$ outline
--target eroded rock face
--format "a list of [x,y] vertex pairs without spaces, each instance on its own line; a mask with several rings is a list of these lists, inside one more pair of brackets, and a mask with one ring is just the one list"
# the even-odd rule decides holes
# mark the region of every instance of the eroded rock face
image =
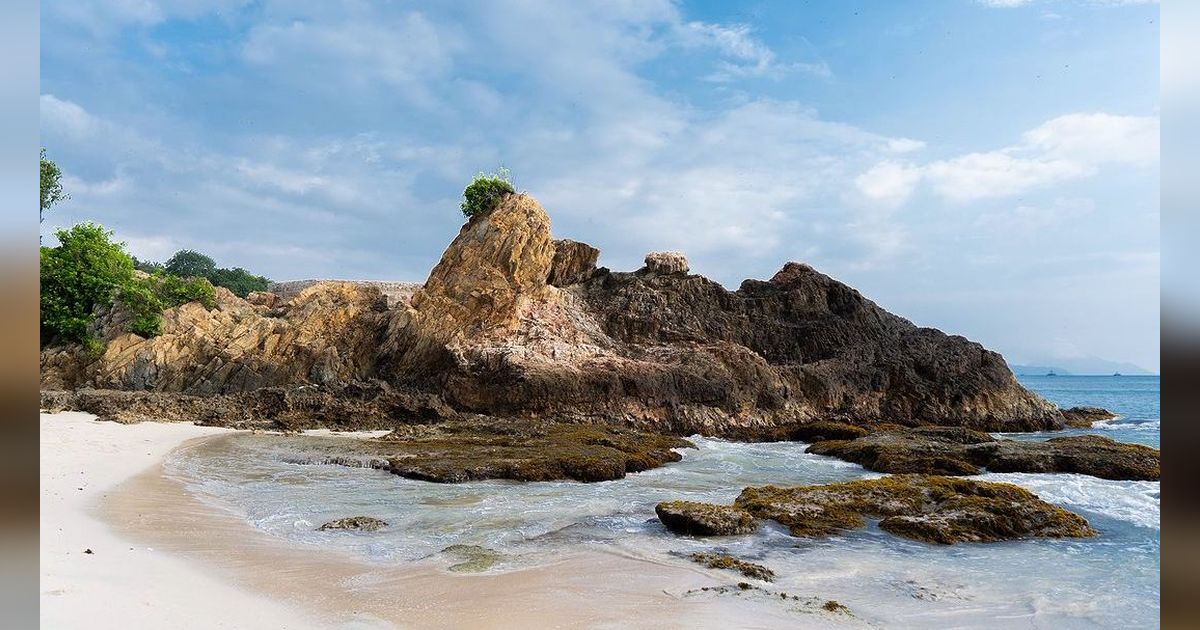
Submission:
[[148,339],[124,331],[130,316],[117,303],[97,320],[93,327],[105,346],[103,355],[93,361],[77,346],[42,351],[42,389],[98,388],[205,394],[231,393],[290,384],[347,382],[362,379],[373,372],[380,339],[389,319],[385,299],[378,290],[342,282],[313,285],[282,304],[256,293],[244,301],[223,288],[217,288],[217,307],[210,310],[195,301],[164,311],[161,335]]
[[792,535],[800,537],[824,536],[865,526],[865,517],[880,518],[880,528],[896,535],[932,543],[987,542],[1033,537],[1089,537],[1097,534],[1082,517],[1042,501],[1032,493],[1012,484],[980,482],[957,478],[919,475],[899,475],[877,479],[784,488],[771,486],[746,488],[733,504],[759,518],[774,520],[787,527]]
[[1144,445],[1120,443],[1104,436],[1088,435],[1053,438],[1045,441],[1024,441],[996,439],[987,434],[958,427],[922,427],[917,429],[884,431],[850,440],[831,440],[818,442],[807,448],[808,453],[832,456],[859,464],[870,470],[888,473],[918,473],[948,475],[975,475],[986,469],[992,472],[1075,473],[1117,480],[1158,480],[1160,476],[1160,452]]
[[679,534],[695,536],[721,536],[747,534],[754,531],[758,524],[751,514],[739,508],[735,507],[688,501],[671,501],[658,503],[654,509],[659,519],[668,530]]
[[564,287],[580,283],[588,279],[595,273],[599,250],[589,245],[568,239],[554,241],[554,254],[547,280],[548,284],[558,287]]
[[876,306],[851,288],[799,263],[788,263],[769,281],[746,280],[736,292],[688,271],[686,259],[673,253],[653,253],[639,272],[623,273],[594,268],[596,251],[585,244],[552,240],[549,217],[532,196],[507,195],[492,212],[468,220],[412,300],[389,304],[377,287],[344,283],[317,283],[290,297],[256,293],[245,301],[221,291],[216,310],[190,303],[164,313],[164,335],[148,340],[125,333],[120,310],[115,308],[96,323],[107,345],[103,358],[90,362],[79,348],[49,349],[42,354],[43,389],[93,387],[195,394],[236,394],[264,388],[321,386],[332,391],[338,383],[380,381],[400,390],[416,389],[437,397],[455,411],[532,419],[549,417],[574,422],[616,422],[650,431],[810,440],[854,436],[829,424],[874,426],[883,421],[907,425],[938,424],[992,431],[1057,429],[1066,421],[1059,409],[1020,387],[1000,356],[964,338],[917,326]]

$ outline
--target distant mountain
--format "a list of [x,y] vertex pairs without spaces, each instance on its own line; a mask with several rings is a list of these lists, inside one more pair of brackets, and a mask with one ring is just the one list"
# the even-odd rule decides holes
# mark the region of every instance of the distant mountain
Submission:
[[1124,375],[1152,375],[1153,373],[1132,363],[1111,361],[1095,357],[1053,359],[1053,362],[1040,362],[1034,365],[1010,365],[1010,369],[1017,375],[1044,375],[1052,371],[1058,375],[1110,375],[1117,373]]
[[1010,369],[1018,376],[1028,376],[1045,375],[1052,372],[1058,375],[1071,375],[1071,372],[1058,367],[1022,365],[1010,365]]

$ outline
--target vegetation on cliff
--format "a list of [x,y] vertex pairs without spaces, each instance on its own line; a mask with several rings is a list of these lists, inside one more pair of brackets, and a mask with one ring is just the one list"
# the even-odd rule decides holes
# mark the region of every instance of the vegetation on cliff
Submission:
[[490,212],[506,194],[511,194],[516,192],[510,178],[510,173],[508,169],[501,167],[498,173],[488,174],[481,173],[475,176],[470,183],[464,190],[464,200],[460,207],[465,217],[472,218]]

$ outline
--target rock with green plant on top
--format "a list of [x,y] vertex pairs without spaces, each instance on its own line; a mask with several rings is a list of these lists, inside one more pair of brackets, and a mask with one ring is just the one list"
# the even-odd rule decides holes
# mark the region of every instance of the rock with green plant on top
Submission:
[[498,173],[488,174],[481,173],[475,176],[470,183],[464,190],[464,198],[460,208],[465,217],[472,218],[486,214],[496,207],[502,198],[508,194],[514,194],[516,191],[510,180],[509,169],[501,168]]
[[720,536],[746,534],[753,532],[757,527],[757,523],[751,514],[740,508],[692,501],[670,501],[657,504],[655,510],[659,519],[667,529],[675,533],[694,536]]

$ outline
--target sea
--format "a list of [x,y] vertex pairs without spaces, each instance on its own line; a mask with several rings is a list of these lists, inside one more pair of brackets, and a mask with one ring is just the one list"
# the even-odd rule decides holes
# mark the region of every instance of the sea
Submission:
[[[916,628],[1151,628],[1159,626],[1160,482],[1104,480],[1077,474],[984,474],[978,479],[1016,483],[1086,518],[1101,534],[1093,539],[1035,540],[939,546],[894,537],[875,526],[824,539],[798,540],[771,523],[749,536],[708,539],[680,537],[666,531],[654,516],[656,502],[676,499],[730,503],[745,486],[811,484],[881,476],[851,463],[804,453],[805,443],[736,443],[694,436],[695,449],[682,449],[683,461],[614,481],[600,483],[487,481],[448,485],[408,480],[374,469],[290,463],[306,446],[349,437],[287,436],[237,433],[204,440],[179,449],[166,459],[165,472],[207,503],[237,515],[264,534],[301,547],[338,548],[380,565],[432,562],[450,545],[470,545],[486,554],[485,572],[504,572],[547,563],[567,552],[583,549],[696,568],[686,557],[695,552],[726,552],[771,568],[778,576],[771,588],[839,601],[868,626]],[[1060,406],[1095,405],[1120,415],[1090,428],[1049,433],[1001,434],[1012,439],[1037,440],[1068,434],[1092,433],[1159,448],[1160,385],[1158,376],[1020,376],[1027,387]],[[351,515],[377,516],[391,525],[380,533],[360,534],[316,531],[320,523]],[[713,576],[735,584],[740,576]]]

